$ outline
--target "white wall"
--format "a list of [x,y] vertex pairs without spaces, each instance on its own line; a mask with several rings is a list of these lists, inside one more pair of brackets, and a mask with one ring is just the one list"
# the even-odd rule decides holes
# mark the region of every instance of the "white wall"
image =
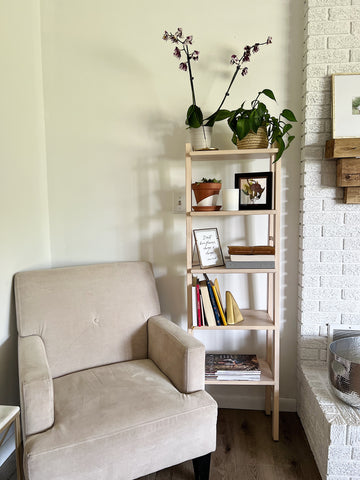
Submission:
[[0,1],[0,16],[3,20],[0,32],[1,83],[0,96],[0,160],[1,164],[0,185],[0,373],[0,404],[18,404],[17,357],[17,339],[12,290],[12,279],[15,272],[40,266],[48,266],[50,260],[46,176],[42,89],[41,55],[40,51],[39,4],[38,0],[10,1]]
[[[42,35],[51,248],[53,264],[58,265],[129,259],[148,259],[154,263],[163,310],[178,323],[185,325],[185,218],[172,213],[171,191],[175,188],[184,188],[184,116],[191,99],[187,74],[178,70],[178,61],[172,56],[173,46],[162,41],[163,31],[183,26],[185,34],[194,34],[194,47],[200,51],[200,61],[194,68],[198,102],[206,113],[215,110],[231,77],[234,68],[229,65],[230,54],[241,52],[244,46],[273,36],[274,44],[263,48],[250,64],[248,77],[238,78],[226,107],[235,108],[264,88],[273,89],[279,101],[279,109],[286,106],[300,113],[301,63],[303,2],[285,0],[242,2],[230,0],[224,5],[217,2],[186,0],[177,5],[164,0],[145,1],[124,3],[116,0],[76,0],[61,2],[41,0]],[[295,399],[295,346],[299,139],[284,157],[283,176],[283,233],[282,340],[281,397]],[[232,148],[231,136],[225,125],[219,125],[215,134],[216,146]],[[243,394],[243,390],[232,389],[229,393]]]
[[[164,0],[153,0],[150,12],[148,2],[123,3],[116,0],[72,0],[60,2],[49,0],[29,1],[1,1],[2,18],[8,18],[2,29],[1,51],[8,66],[2,74],[1,139],[2,184],[1,223],[1,265],[0,370],[1,402],[14,402],[17,395],[15,324],[11,296],[11,278],[16,271],[50,264],[59,265],[118,260],[147,259],[154,263],[163,311],[184,327],[186,314],[185,289],[185,217],[172,213],[171,191],[175,188],[184,188],[185,111],[191,101],[187,75],[179,70],[170,45],[161,40],[163,31],[183,27],[185,32],[194,35],[194,46],[201,52],[195,73],[198,102],[208,114],[217,107],[233,71],[228,62],[231,54],[241,52],[243,45],[265,40],[271,34],[274,44],[262,49],[249,66],[249,76],[238,79],[226,106],[233,108],[265,87],[273,89],[279,101],[278,109],[287,106],[299,115],[300,103],[303,4],[287,0],[242,2],[229,0],[225,6],[216,2],[184,0],[179,6]],[[299,152],[299,126],[298,139],[283,158],[283,245],[281,398],[295,399],[295,343]],[[219,125],[214,135],[218,147],[231,147],[230,134],[225,125]],[[228,396],[244,395],[244,389],[229,389]],[[222,347],[223,340],[220,336],[214,342]]]

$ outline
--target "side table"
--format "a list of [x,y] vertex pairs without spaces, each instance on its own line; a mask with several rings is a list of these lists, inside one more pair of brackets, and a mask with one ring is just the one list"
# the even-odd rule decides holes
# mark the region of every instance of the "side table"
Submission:
[[17,480],[21,480],[22,476],[21,475],[21,444],[20,421],[20,408],[17,406],[8,406],[0,405],[0,447],[4,441],[7,434],[13,422],[15,422],[15,436],[16,456],[17,476]]

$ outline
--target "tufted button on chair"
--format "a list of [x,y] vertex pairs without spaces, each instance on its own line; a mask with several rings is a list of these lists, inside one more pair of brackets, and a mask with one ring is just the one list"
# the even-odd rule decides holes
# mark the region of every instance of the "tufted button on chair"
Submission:
[[204,390],[204,347],[200,342],[161,315],[156,287],[151,265],[146,262],[119,262],[113,263],[22,272],[15,275],[15,294],[18,332],[19,370],[23,442],[24,446],[24,476],[28,480],[124,480],[137,478],[194,458],[195,479],[203,480],[209,477],[210,452],[215,449],[217,409],[216,403]]

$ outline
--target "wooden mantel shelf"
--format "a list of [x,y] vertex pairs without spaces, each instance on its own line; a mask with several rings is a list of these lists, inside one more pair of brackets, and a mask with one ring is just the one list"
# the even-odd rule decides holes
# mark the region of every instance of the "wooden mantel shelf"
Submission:
[[349,158],[360,157],[360,138],[340,138],[338,139],[331,139],[326,142],[325,153],[325,159]]
[[341,138],[326,141],[325,154],[325,159],[337,159],[337,186],[344,187],[344,202],[348,204],[360,204],[360,138]]

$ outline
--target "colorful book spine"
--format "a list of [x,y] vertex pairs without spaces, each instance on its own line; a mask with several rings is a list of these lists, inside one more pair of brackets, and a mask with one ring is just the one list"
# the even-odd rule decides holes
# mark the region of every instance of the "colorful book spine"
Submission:
[[212,307],[214,312],[216,324],[217,326],[221,326],[223,325],[217,305],[215,297],[211,283],[206,273],[204,275],[209,293],[209,295]]

